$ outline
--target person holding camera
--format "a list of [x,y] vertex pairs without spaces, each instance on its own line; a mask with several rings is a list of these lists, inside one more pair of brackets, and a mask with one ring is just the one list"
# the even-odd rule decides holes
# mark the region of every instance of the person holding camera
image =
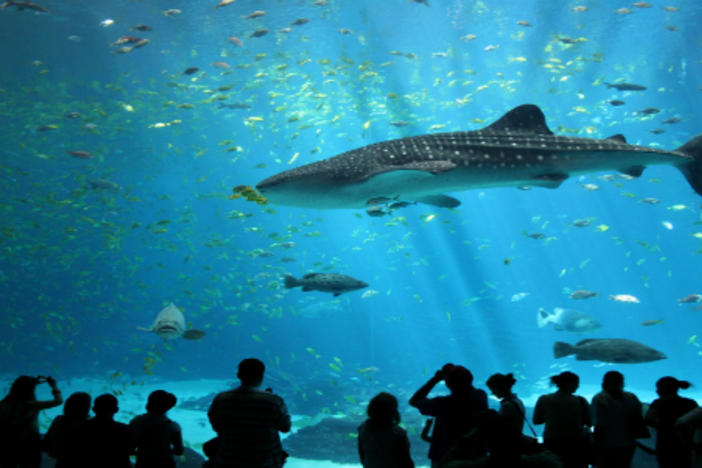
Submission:
[[[8,394],[0,402],[0,466],[10,468],[36,468],[40,466],[41,458],[41,437],[39,432],[38,417],[40,411],[61,405],[63,401],[62,395],[53,377],[43,377],[19,376],[13,383]],[[37,400],[35,393],[37,385],[46,382],[50,386],[53,399],[49,400]]]
[[[473,386],[473,374],[463,366],[447,363],[409,399],[409,404],[419,410],[421,414],[434,417],[435,422],[430,444],[429,456],[432,467],[438,467],[455,444],[474,427],[478,413],[486,411],[488,407],[487,394],[483,390],[477,389]],[[436,385],[443,380],[451,395],[428,398],[429,394]],[[471,447],[471,458],[477,458],[485,454],[480,447]]]

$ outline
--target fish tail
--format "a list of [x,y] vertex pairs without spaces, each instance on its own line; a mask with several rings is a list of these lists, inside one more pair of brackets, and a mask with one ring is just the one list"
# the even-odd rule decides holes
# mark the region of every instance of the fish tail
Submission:
[[285,288],[290,289],[301,285],[300,281],[297,280],[297,279],[290,275],[286,275],[285,274],[284,279]]
[[702,135],[698,135],[676,150],[678,152],[684,153],[692,158],[692,161],[682,165],[679,168],[693,189],[697,194],[702,195]]
[[558,341],[554,343],[553,352],[555,358],[559,358],[571,355],[576,353],[575,347],[567,343]]

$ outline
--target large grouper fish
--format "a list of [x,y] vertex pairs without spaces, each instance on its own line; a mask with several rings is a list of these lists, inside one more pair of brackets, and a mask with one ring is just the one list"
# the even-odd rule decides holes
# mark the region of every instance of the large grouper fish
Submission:
[[419,202],[444,207],[457,207],[461,202],[444,194],[471,189],[509,186],[524,187],[534,186],[557,188],[567,178],[589,173],[614,170],[637,178],[648,165],[666,164],[675,166],[682,172],[696,193],[702,195],[702,135],[697,136],[681,147],[673,151],[627,144],[622,134],[603,139],[574,138],[554,135],[546,124],[544,113],[536,105],[526,104],[513,109],[489,126],[475,131],[429,134],[380,142],[349,151],[336,156],[279,173],[260,182],[255,188],[270,202],[286,205],[324,209],[350,209],[363,208],[387,201]]

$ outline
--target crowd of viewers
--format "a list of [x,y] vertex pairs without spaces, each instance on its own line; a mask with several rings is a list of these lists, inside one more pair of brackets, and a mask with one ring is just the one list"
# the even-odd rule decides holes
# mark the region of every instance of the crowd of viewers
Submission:
[[[702,409],[694,400],[680,396],[677,391],[691,387],[691,383],[668,376],[656,381],[657,399],[645,407],[633,393],[624,390],[624,377],[619,371],[608,371],[603,375],[602,390],[589,401],[578,394],[579,377],[568,370],[550,378],[557,391],[538,397],[530,423],[523,403],[512,390],[516,380],[512,374],[494,374],[485,383],[499,403],[499,410],[489,409],[487,392],[473,386],[473,374],[463,366],[446,364],[412,395],[408,403],[428,417],[421,436],[428,443],[431,468],[485,467],[506,468],[525,466],[576,468],[630,468],[637,444],[655,455],[660,468],[702,468],[702,441],[695,436],[702,433]],[[176,396],[162,389],[149,394],[145,412],[125,424],[113,420],[119,409],[117,397],[106,392],[93,400],[87,392],[75,392],[64,401],[54,378],[20,376],[13,383],[8,394],[0,402],[0,468],[35,468],[40,466],[42,451],[54,459],[58,468],[86,467],[121,468],[132,467],[131,457],[135,457],[137,468],[175,468],[177,456],[184,454],[181,427],[166,415],[177,404]],[[264,363],[253,357],[240,362],[238,369],[239,387],[215,395],[208,411],[208,418],[217,436],[204,444],[203,450],[208,459],[203,466],[210,468],[279,468],[285,464],[287,454],[283,449],[279,434],[291,431],[291,419],[283,399],[269,388],[261,389],[265,370]],[[414,468],[408,435],[401,425],[397,397],[383,391],[371,399],[367,407],[368,418],[358,428],[358,452],[363,468]],[[41,436],[38,423],[39,411],[63,404],[63,414],[55,417],[45,435]],[[37,400],[34,389],[44,381],[50,386],[53,399]],[[650,427],[655,429],[656,441],[655,450],[636,441],[651,437]],[[430,398],[429,394],[443,381],[450,394]],[[542,442],[538,440],[532,424],[544,425]],[[525,433],[525,424],[531,435]]]

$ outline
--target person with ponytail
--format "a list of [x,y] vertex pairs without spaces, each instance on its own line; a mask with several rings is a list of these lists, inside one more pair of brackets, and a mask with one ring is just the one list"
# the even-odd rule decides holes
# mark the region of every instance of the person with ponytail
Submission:
[[591,425],[590,410],[587,400],[581,396],[574,394],[579,386],[579,376],[571,371],[565,371],[550,378],[551,383],[559,389],[553,393],[539,396],[535,406],[532,422],[536,425],[545,424],[543,438],[545,447],[558,456],[561,460],[564,468],[587,468],[591,457],[592,441],[589,431]]
[[697,407],[697,403],[692,399],[679,396],[677,391],[691,387],[691,382],[680,380],[670,376],[666,376],[659,379],[656,383],[656,391],[660,398],[653,401],[645,417],[646,424],[657,429],[656,454],[660,468],[690,468],[692,464],[692,445],[682,437],[675,427],[677,419]]

